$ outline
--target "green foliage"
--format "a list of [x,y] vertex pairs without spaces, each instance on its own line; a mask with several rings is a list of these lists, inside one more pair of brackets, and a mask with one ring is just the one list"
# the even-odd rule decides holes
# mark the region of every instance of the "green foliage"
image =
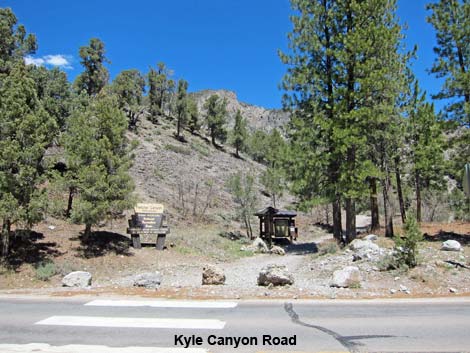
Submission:
[[177,131],[176,136],[180,138],[181,130],[185,128],[188,122],[189,118],[189,113],[188,100],[187,93],[188,85],[187,81],[181,79],[178,82],[177,94],[176,107]]
[[236,150],[236,156],[239,157],[239,152],[245,149],[246,142],[247,138],[247,124],[246,120],[242,116],[240,110],[238,110],[235,116],[235,122],[233,130],[231,131],[230,142]]
[[68,170],[67,178],[70,182],[69,187],[74,188],[77,196],[74,202],[71,216],[73,221],[86,224],[86,233],[90,232],[91,226],[106,218],[116,217],[124,210],[132,205],[133,201],[131,194],[133,190],[133,184],[128,172],[131,165],[130,151],[125,135],[127,128],[127,118],[119,108],[117,100],[114,96],[103,94],[90,99],[89,104],[75,110],[70,117],[67,132],[63,140]]
[[195,132],[199,132],[202,126],[201,122],[199,118],[199,112],[197,104],[195,100],[191,98],[188,98],[188,111],[189,117],[188,126],[191,133],[194,134]]
[[253,175],[248,173],[246,174],[239,172],[230,177],[227,183],[227,185],[237,206],[237,215],[240,220],[244,222],[247,232],[248,237],[252,238],[253,233],[251,225],[251,220],[258,204],[258,198],[254,186],[254,182],[255,180]]
[[0,8],[0,74],[4,74],[9,72],[16,61],[22,61],[25,56],[35,53],[37,46],[35,34],[26,34],[26,28],[22,25],[18,25],[16,16],[10,8]]
[[256,161],[260,163],[267,163],[267,156],[269,151],[268,134],[262,130],[256,130],[248,136],[247,141],[247,153]]
[[171,95],[174,90],[175,86],[175,82],[171,79],[172,71],[168,69],[162,61],[157,64],[157,69],[151,68],[148,74],[149,98],[150,110],[152,121],[156,122],[159,115],[163,115],[165,107],[169,103]]
[[[377,167],[369,157],[368,136],[376,136],[376,140],[384,142],[383,131],[388,132],[388,121],[396,117],[396,101],[403,84],[403,57],[400,53],[401,28],[395,16],[395,1],[384,0],[353,2],[348,0],[315,2],[291,0],[294,14],[291,18],[294,30],[289,34],[289,52],[280,54],[282,61],[288,66],[287,73],[283,80],[283,87],[287,92],[284,101],[285,107],[294,111],[289,133],[292,149],[286,166],[293,184],[293,191],[306,201],[310,198],[319,197],[327,199],[338,205],[342,198],[346,201],[347,220],[355,217],[355,201],[367,193],[366,178],[378,175]],[[339,240],[341,228],[341,216],[334,218],[335,235]],[[355,229],[352,223],[347,223],[347,241],[354,237]]]
[[57,269],[55,265],[52,261],[45,261],[47,262],[42,262],[35,266],[35,275],[38,280],[44,281],[48,281],[54,276],[58,273]]
[[283,194],[286,188],[284,180],[284,173],[281,168],[273,167],[269,167],[261,174],[261,182],[264,186],[265,190],[271,197],[273,207],[276,208],[276,204],[279,199]]
[[72,101],[72,93],[70,85],[67,79],[67,74],[56,67],[50,70],[42,66],[38,66],[30,65],[28,68],[36,83],[36,89],[38,97],[41,101],[45,110],[47,111],[50,116],[54,118],[61,132],[65,129],[66,119],[69,114],[70,114]]
[[50,145],[57,129],[55,121],[46,111],[37,96],[35,83],[22,61],[18,61],[13,65],[9,74],[1,77],[0,86],[0,218],[2,222],[4,242],[3,255],[8,252],[8,241],[10,226],[16,222],[28,227],[42,219],[47,202],[44,188],[39,188],[45,181],[42,164],[46,148]]
[[336,254],[340,249],[337,243],[338,242],[328,242],[320,244],[319,251],[320,252],[318,252],[320,256],[325,255],[329,255]]
[[85,71],[77,77],[74,83],[74,86],[77,92],[86,91],[89,96],[93,96],[99,93],[105,86],[108,82],[109,78],[109,72],[103,64],[110,61],[105,56],[105,47],[103,42],[97,38],[91,38],[89,44],[90,45],[80,47],[79,54],[81,59],[81,63],[85,69]]
[[418,263],[418,248],[419,242],[423,241],[423,236],[419,228],[419,226],[416,220],[412,215],[408,215],[407,219],[404,226],[404,230],[405,232],[404,237],[397,235],[394,240],[395,242],[395,251],[394,255],[396,260],[396,265],[399,267],[407,266],[409,268],[415,267]]
[[463,191],[457,188],[455,188],[449,196],[449,200],[450,206],[453,212],[454,212],[455,218],[464,221],[470,221],[470,201]]
[[469,19],[470,13],[470,3],[467,1],[451,0],[440,0],[427,5],[427,9],[432,11],[431,15],[427,19],[434,27],[436,31],[437,46],[433,49],[437,57],[431,70],[437,77],[446,79],[440,92],[433,97],[437,99],[445,99],[449,102],[446,107],[446,112],[448,117],[462,124],[470,126],[470,56],[468,52],[470,33]]
[[120,108],[124,110],[129,120],[129,128],[135,128],[140,113],[142,109],[143,94],[145,91],[145,79],[139,71],[135,69],[130,70],[126,70],[119,73],[114,80],[111,87],[112,91],[118,98]]
[[206,124],[210,134],[213,146],[217,145],[216,144],[216,139],[224,143],[227,137],[227,132],[225,128],[226,120],[226,113],[227,115],[226,107],[227,103],[225,99],[221,100],[218,95],[215,94],[210,96],[203,106],[206,111]]
[[182,146],[170,144],[167,144],[163,147],[167,150],[172,151],[176,153],[186,155],[190,155],[191,153],[190,149],[187,148]]
[[210,155],[210,151],[207,145],[196,142],[192,142],[191,145],[192,149],[196,150],[197,152],[206,157],[207,157]]

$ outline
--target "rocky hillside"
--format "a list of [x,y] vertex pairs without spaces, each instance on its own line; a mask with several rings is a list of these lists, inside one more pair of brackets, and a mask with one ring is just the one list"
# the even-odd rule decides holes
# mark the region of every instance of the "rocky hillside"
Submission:
[[[231,175],[239,171],[250,173],[258,177],[266,167],[245,157],[240,159],[235,157],[230,146],[218,148],[213,147],[205,136],[192,135],[188,132],[184,133],[186,142],[182,142],[174,137],[175,128],[173,122],[164,120],[157,126],[144,119],[140,124],[137,133],[129,133],[129,138],[140,143],[134,152],[135,160],[131,173],[136,185],[136,190],[139,201],[163,203],[168,209],[173,222],[184,221],[200,221],[204,220],[229,226],[235,214],[235,205],[226,185]],[[261,184],[256,180],[259,199],[259,206],[263,207],[269,204],[269,198],[263,195]]]
[[238,109],[240,110],[243,117],[247,119],[248,126],[251,130],[258,129],[269,131],[274,128],[281,128],[289,121],[289,114],[281,110],[273,109],[268,109],[241,102],[237,98],[236,94],[234,92],[226,90],[204,90],[191,94],[198,104],[199,111],[204,111],[203,106],[205,102],[211,95],[216,94],[220,97],[227,99],[228,125],[233,127],[234,117]]

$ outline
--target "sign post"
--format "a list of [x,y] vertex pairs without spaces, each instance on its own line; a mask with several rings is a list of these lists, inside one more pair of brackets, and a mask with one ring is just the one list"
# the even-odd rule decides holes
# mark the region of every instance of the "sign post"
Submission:
[[466,163],[464,167],[464,171],[463,176],[462,183],[464,191],[467,197],[468,208],[467,211],[470,215],[470,163]]
[[142,244],[151,243],[155,244],[157,250],[163,250],[166,236],[169,232],[169,228],[165,223],[166,218],[164,212],[164,206],[160,204],[150,204],[138,203],[134,209],[135,214],[131,216],[131,220],[129,220],[129,227],[127,231],[131,236],[134,248],[140,249]]
[[464,167],[463,179],[462,182],[464,191],[466,194],[468,199],[469,197],[470,199],[470,163],[466,163]]

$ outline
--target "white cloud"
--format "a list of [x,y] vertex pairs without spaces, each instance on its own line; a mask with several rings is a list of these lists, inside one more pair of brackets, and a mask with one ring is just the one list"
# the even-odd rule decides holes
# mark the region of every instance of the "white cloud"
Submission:
[[25,56],[25,63],[28,65],[33,65],[40,66],[44,65],[60,67],[64,69],[72,69],[71,63],[72,57],[67,55],[57,54],[55,55],[47,55],[38,58],[34,58],[30,56]]
[[30,56],[26,56],[25,59],[26,66],[27,65],[32,65],[39,66],[44,65],[45,62],[44,59],[40,58],[34,58]]

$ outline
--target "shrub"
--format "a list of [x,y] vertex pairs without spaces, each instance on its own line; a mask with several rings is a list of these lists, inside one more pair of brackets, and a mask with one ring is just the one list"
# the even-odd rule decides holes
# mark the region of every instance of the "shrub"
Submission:
[[407,220],[405,223],[404,228],[405,232],[404,237],[396,236],[395,241],[395,257],[398,267],[405,265],[411,268],[415,267],[418,263],[417,259],[418,255],[418,243],[423,240],[423,236],[419,228],[419,226],[416,220],[412,215],[408,215]]
[[191,153],[192,152],[188,149],[184,147],[174,145],[170,144],[166,144],[164,148],[167,150],[172,151],[179,154],[190,155]]
[[210,155],[210,151],[208,147],[202,144],[196,142],[191,144],[192,149],[196,151],[200,154],[206,157],[207,157]]
[[324,244],[320,245],[319,251],[319,255],[334,254],[338,252],[340,248],[336,242],[336,241],[334,242],[328,242]]
[[57,274],[57,269],[55,265],[52,261],[46,261],[48,262],[43,262],[39,263],[36,267],[36,278],[39,280],[43,281],[47,281],[52,277]]

